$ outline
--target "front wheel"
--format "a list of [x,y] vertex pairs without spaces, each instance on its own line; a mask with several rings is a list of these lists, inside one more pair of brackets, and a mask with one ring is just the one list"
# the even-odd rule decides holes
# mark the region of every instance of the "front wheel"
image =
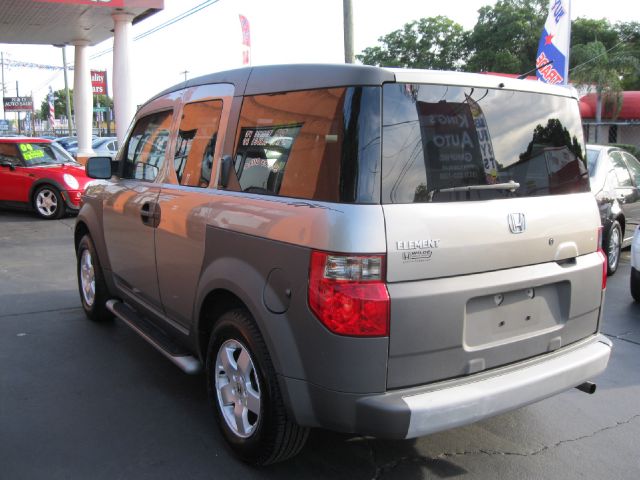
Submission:
[[616,271],[619,264],[620,254],[622,242],[622,230],[620,224],[616,221],[614,221],[609,229],[607,241],[605,246],[605,250],[607,257],[607,275],[613,275]]
[[77,271],[79,292],[83,309],[87,317],[94,321],[105,321],[113,318],[112,314],[106,307],[106,302],[108,299],[108,293],[102,270],[91,238],[88,234],[83,236],[79,243],[77,251]]
[[65,206],[61,195],[58,189],[50,185],[46,185],[39,188],[35,193],[33,199],[33,206],[37,214],[44,219],[57,219],[62,217],[65,211]]
[[299,426],[289,419],[284,404],[277,381],[276,374],[263,339],[250,314],[245,309],[237,309],[224,313],[214,328],[209,344],[206,362],[206,370],[209,399],[213,405],[220,430],[233,452],[244,461],[256,465],[266,465],[285,460],[297,454],[303,447],[308,436],[308,429]]

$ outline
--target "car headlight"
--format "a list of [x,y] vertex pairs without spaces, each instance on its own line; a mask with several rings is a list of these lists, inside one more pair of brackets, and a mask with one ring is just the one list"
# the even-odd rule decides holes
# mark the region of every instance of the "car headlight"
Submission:
[[68,187],[73,190],[77,190],[78,189],[80,185],[77,179],[71,175],[69,174],[65,174],[64,173],[63,178]]

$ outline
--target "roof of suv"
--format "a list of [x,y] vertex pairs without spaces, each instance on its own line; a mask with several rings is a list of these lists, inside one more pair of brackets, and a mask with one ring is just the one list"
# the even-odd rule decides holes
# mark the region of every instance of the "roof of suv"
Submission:
[[248,67],[200,76],[175,85],[157,94],[148,101],[185,88],[209,84],[224,83],[236,85],[237,95],[253,95],[288,91],[360,85],[378,86],[388,82],[426,83],[481,87],[545,93],[578,98],[575,91],[572,87],[553,86],[538,82],[525,81],[512,78],[460,72],[407,69],[393,69],[362,65],[344,64],[291,64]]

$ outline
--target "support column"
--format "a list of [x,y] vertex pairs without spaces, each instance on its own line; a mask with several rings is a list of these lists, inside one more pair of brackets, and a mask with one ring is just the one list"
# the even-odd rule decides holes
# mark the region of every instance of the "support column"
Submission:
[[113,76],[114,113],[116,124],[116,134],[120,145],[124,142],[127,129],[134,116],[136,111],[132,89],[131,72],[132,67],[131,62],[132,39],[131,28],[131,23],[134,17],[132,14],[124,13],[116,13],[112,15],[114,22]]
[[91,147],[92,141],[92,118],[93,114],[92,99],[92,90],[88,57],[88,41],[76,41],[72,43],[75,47],[74,74],[74,101],[75,121],[78,139],[77,160],[85,164],[86,158],[95,155]]

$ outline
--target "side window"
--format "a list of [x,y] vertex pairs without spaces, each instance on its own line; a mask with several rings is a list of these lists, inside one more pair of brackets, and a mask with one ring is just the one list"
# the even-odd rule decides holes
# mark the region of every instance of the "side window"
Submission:
[[137,122],[128,141],[124,158],[123,178],[147,181],[154,181],[158,174],[164,162],[170,131],[170,125],[173,111],[166,111],[144,117]]
[[184,186],[207,187],[210,181],[220,118],[223,104],[221,100],[206,101],[188,104],[184,107],[176,144],[176,149],[174,155],[174,167],[179,184]]
[[621,152],[615,151],[608,154],[611,159],[617,181],[619,187],[629,187],[633,186],[632,182],[631,177],[623,159]]
[[632,155],[625,152],[623,155],[634,179],[635,185],[640,187],[640,162]]
[[250,96],[244,98],[237,131],[234,167],[240,190],[244,192],[332,202],[357,203],[379,203],[380,169],[380,87],[343,87]]
[[18,152],[17,145],[12,143],[0,143],[0,161],[7,161],[14,165],[21,165],[21,161]]

